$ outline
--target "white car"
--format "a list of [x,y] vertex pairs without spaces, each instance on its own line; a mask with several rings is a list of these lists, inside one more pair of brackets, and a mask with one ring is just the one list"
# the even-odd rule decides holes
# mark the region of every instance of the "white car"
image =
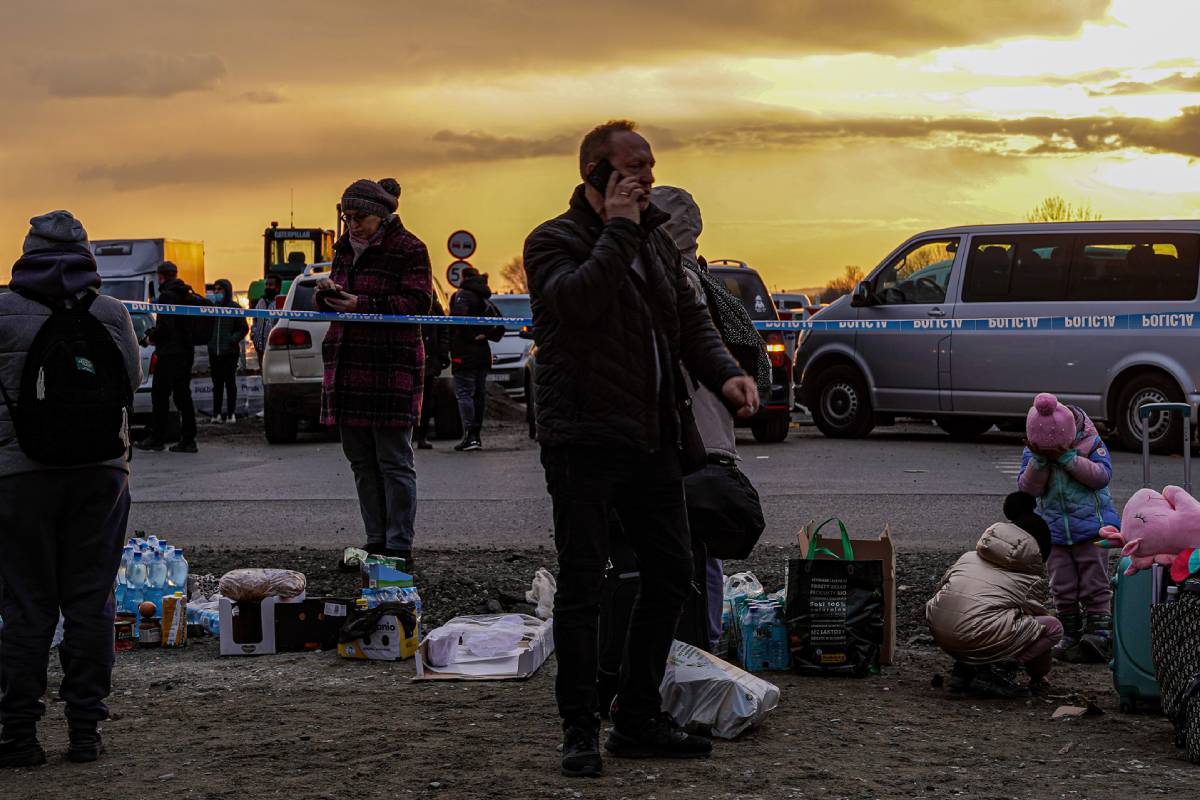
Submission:
[[[525,384],[525,367],[533,341],[520,336],[523,325],[505,325],[505,336],[500,341],[491,343],[493,361],[492,370],[486,379],[490,382],[497,383],[515,400],[524,402],[526,393]],[[491,296],[491,301],[499,310],[504,317],[521,318],[529,319],[532,315],[529,294],[502,294]]]
[[[293,443],[296,439],[301,421],[316,423],[319,417],[324,365],[322,355],[322,343],[329,326],[329,322],[279,319],[271,330],[262,360],[265,434],[271,444]],[[439,440],[461,437],[461,424],[449,369],[438,378],[432,397],[426,397],[425,403],[433,403],[433,432]],[[328,275],[330,263],[320,263],[307,267],[304,273],[292,281],[283,310],[315,311],[316,284]],[[445,294],[435,277],[433,285],[443,308],[448,307]]]

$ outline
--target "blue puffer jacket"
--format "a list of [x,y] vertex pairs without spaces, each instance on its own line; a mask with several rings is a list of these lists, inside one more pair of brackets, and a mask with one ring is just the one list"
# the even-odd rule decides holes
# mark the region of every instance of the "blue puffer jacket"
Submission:
[[1114,507],[1108,487],[1112,472],[1110,454],[1089,417],[1080,408],[1072,406],[1078,429],[1075,447],[1053,463],[1025,448],[1018,485],[1021,490],[1038,498],[1038,511],[1051,530],[1053,545],[1069,545],[1087,542],[1098,538],[1101,526],[1111,525],[1119,527],[1120,519]]

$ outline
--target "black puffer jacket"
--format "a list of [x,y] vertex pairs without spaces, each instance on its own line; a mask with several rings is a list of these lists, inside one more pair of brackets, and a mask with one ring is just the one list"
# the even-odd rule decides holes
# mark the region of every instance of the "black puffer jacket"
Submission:
[[[486,370],[492,366],[492,356],[489,341],[500,341],[504,335],[504,326],[454,326],[451,335],[451,351],[453,359],[453,370]],[[495,316],[489,299],[493,294],[483,275],[464,280],[462,287],[451,298],[451,315],[476,317]],[[480,335],[485,336],[483,340],[476,339]]]
[[[678,438],[673,365],[682,360],[688,371],[720,397],[726,380],[744,374],[722,342],[706,310],[697,301],[682,271],[679,253],[670,236],[659,227],[670,217],[651,205],[643,214],[640,226],[624,218],[603,222],[587,201],[581,184],[576,190],[565,213],[539,226],[525,241],[524,260],[530,291],[537,351],[535,377],[538,438],[543,445],[603,445],[651,452]],[[659,365],[655,365],[652,317],[630,266],[640,254],[649,290],[664,326],[660,339],[668,345]],[[661,395],[656,383],[661,372]]]
[[[179,315],[158,314],[151,338],[160,358],[166,356],[193,356],[194,348],[189,322],[191,318]],[[182,305],[193,305],[193,289],[181,279],[177,277],[163,283],[159,289],[156,302],[163,304]]]

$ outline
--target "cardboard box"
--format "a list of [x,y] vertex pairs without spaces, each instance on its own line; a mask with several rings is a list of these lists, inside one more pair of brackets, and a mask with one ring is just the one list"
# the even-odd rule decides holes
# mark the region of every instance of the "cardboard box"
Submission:
[[[855,560],[882,562],[884,603],[883,638],[880,650],[879,663],[886,666],[893,663],[897,634],[897,609],[895,575],[896,571],[896,555],[894,543],[890,536],[890,526],[886,525],[877,539],[851,539]],[[799,534],[801,558],[807,556],[808,549],[815,523],[811,520]],[[818,539],[816,546],[841,554],[841,538],[822,535]],[[830,559],[828,555],[817,553],[816,559]],[[825,530],[830,530],[832,526],[827,526]]]
[[260,601],[232,601],[222,596],[219,605],[220,627],[220,656],[249,655],[265,655],[277,653],[275,615],[276,605],[302,603],[305,598],[303,594],[293,598],[268,597]]
[[386,563],[368,563],[367,570],[368,586],[363,588],[405,587],[414,587],[414,580],[412,575]]
[[[380,620],[374,631],[369,635],[361,639],[343,643],[339,641],[337,648],[339,655],[345,658],[364,660],[383,660],[394,661],[409,658],[416,653],[420,639],[420,628],[419,621],[411,636],[406,637],[401,623],[395,615],[384,615]],[[355,609],[350,613],[361,615],[361,611]]]
[[337,648],[340,630],[356,607],[354,599],[324,597],[307,599],[300,603],[277,604],[274,609],[276,652],[298,652],[318,650],[332,650]]
[[508,659],[480,662],[464,667],[453,665],[446,667],[433,667],[426,662],[424,641],[416,654],[416,680],[503,680],[526,679],[533,675],[554,651],[553,620],[541,620],[529,617],[529,634],[521,644],[519,655]]

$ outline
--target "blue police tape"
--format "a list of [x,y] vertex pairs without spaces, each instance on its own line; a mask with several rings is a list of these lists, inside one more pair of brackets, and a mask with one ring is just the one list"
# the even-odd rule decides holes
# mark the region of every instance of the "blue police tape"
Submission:
[[[1108,315],[1074,315],[1049,317],[1027,316],[955,319],[937,318],[910,320],[778,320],[756,321],[754,326],[761,331],[796,332],[808,330],[831,331],[980,331],[1003,332],[1042,330],[1128,330],[1200,329],[1200,312],[1151,312],[1136,314]],[[503,317],[453,317],[430,315],[399,315],[236,308],[213,306],[190,306],[123,301],[130,313],[155,313],[190,316],[243,317],[258,319],[286,319],[314,322],[347,322],[468,326],[527,326],[533,324],[529,318]]]

